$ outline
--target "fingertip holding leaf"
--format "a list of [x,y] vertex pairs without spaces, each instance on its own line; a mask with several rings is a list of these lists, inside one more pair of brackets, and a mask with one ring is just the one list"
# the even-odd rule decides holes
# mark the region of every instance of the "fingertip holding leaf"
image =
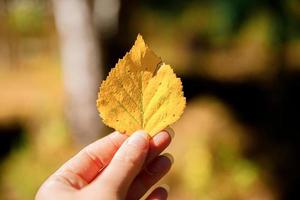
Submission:
[[130,135],[137,130],[145,130],[151,137],[179,119],[182,114],[186,104],[186,100],[183,95],[181,79],[177,78],[171,66],[164,64],[161,60],[145,43],[141,35],[138,36],[130,52],[120,59],[114,68],[112,68],[107,78],[102,83],[98,95],[97,106],[104,123],[110,127],[120,132]]

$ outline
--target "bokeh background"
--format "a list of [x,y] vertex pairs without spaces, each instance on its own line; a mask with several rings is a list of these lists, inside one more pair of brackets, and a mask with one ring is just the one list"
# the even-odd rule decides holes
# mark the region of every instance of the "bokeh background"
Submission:
[[177,135],[168,149],[175,157],[175,163],[170,173],[162,182],[171,185],[170,199],[209,200],[280,200],[299,199],[297,184],[300,180],[299,152],[300,72],[300,1],[296,0],[192,0],[188,1],[176,0],[69,0],[0,0],[0,199],[9,200],[32,200],[41,182],[66,160],[83,146],[105,135],[111,131],[102,124],[97,112],[95,103],[98,87],[110,69],[131,47],[138,33],[142,34],[149,45],[165,62],[172,65],[176,72],[182,79],[187,103],[187,107],[182,117],[173,127]]

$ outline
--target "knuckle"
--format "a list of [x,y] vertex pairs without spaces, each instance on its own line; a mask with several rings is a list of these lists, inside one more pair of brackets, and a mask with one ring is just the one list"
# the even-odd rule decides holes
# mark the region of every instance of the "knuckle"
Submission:
[[105,163],[102,161],[101,157],[96,155],[88,148],[84,149],[82,153],[86,155],[85,156],[97,166],[100,170],[104,168],[105,167]]

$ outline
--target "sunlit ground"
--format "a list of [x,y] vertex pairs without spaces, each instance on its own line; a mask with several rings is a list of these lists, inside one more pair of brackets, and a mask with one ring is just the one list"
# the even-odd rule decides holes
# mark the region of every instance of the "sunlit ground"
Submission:
[[230,199],[275,199],[276,194],[268,184],[266,177],[268,172],[253,161],[245,157],[242,152],[250,145],[247,136],[245,127],[240,126],[225,105],[215,98],[209,97],[203,97],[189,103],[187,108],[181,120],[173,126],[177,134],[171,147],[170,150],[175,156],[175,162],[174,167],[166,181],[171,185],[172,190],[171,199]]

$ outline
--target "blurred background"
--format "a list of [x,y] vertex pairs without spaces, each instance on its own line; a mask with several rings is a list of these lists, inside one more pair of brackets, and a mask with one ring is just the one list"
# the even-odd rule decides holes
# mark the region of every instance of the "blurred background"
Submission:
[[300,178],[299,158],[300,64],[300,1],[296,0],[192,0],[188,1],[176,0],[72,0],[0,0],[0,199],[9,200],[28,200],[33,198],[37,189],[46,177],[83,146],[105,135],[111,131],[102,124],[97,112],[95,103],[100,82],[115,64],[131,47],[138,33],[142,34],[149,45],[165,62],[171,65],[182,79],[187,103],[187,107],[182,117],[173,127],[177,135],[167,150],[175,156],[175,163],[170,173],[162,182],[171,185],[170,199],[209,200],[282,200],[299,199],[297,184]]

